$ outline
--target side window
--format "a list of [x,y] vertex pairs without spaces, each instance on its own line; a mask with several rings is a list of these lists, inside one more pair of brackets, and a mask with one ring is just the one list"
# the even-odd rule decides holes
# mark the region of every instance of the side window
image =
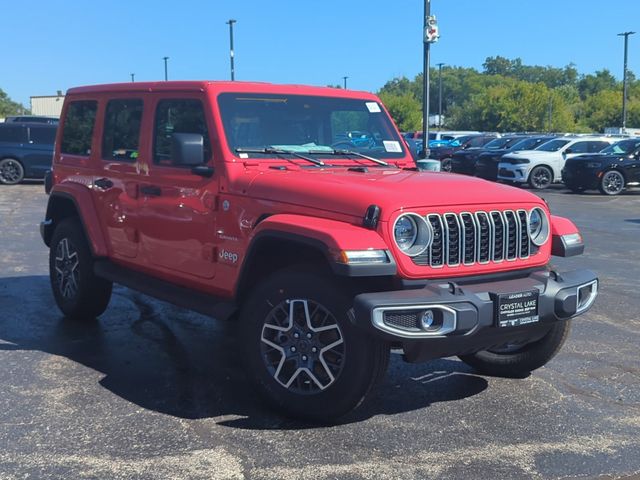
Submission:
[[202,101],[195,99],[176,99],[174,100],[163,100],[158,103],[155,116],[154,137],[154,150],[153,159],[156,164],[169,166],[173,164],[171,157],[171,139],[173,133],[193,133],[203,135],[204,143],[204,151],[205,163],[211,159],[211,146]]
[[56,128],[38,127],[29,127],[29,139],[30,143],[36,144],[47,145],[53,145],[55,141],[56,132]]
[[492,139],[493,138],[481,137],[475,137],[471,139],[466,143],[469,147],[480,147]]
[[27,141],[26,134],[26,128],[21,126],[3,125],[0,129],[0,142],[15,143],[23,143]]
[[143,108],[143,101],[138,99],[118,99],[116,100],[110,100],[107,105],[105,116],[102,144],[102,158],[106,160],[114,160],[135,161],[138,157],[139,140],[141,123]]
[[587,153],[591,150],[589,150],[589,144],[593,142],[590,142],[585,141],[583,142],[577,142],[570,146],[571,153]]
[[588,152],[590,153],[594,153],[599,152],[610,145],[606,142],[602,141],[595,141],[593,142],[589,142]]
[[64,121],[63,132],[61,144],[61,152],[74,155],[88,156],[91,152],[91,144],[97,109],[97,101],[75,101],[70,103]]

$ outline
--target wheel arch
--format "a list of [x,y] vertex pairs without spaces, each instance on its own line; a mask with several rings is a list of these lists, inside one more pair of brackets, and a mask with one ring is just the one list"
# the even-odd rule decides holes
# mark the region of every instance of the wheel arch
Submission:
[[547,163],[541,163],[533,166],[529,172],[527,179],[527,182],[530,181],[531,175],[534,170],[539,167],[544,167],[548,169],[551,173],[551,183],[552,183],[558,179],[558,176],[556,175],[553,167]]
[[42,236],[46,245],[50,247],[50,242],[57,224],[68,218],[76,217],[80,222],[92,253],[95,257],[107,256],[108,251],[93,205],[90,192],[82,185],[75,186],[65,185],[64,187],[56,185],[49,196],[45,220],[42,225]]

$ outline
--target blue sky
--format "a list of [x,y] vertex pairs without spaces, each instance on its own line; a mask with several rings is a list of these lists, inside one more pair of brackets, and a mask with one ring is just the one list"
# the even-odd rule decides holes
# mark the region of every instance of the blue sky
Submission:
[[[344,75],[349,76],[348,88],[375,91],[391,78],[403,75],[412,77],[421,70],[422,0],[297,0],[169,1],[128,0],[90,1],[32,0],[25,2],[2,0],[2,46],[0,50],[0,87],[14,99],[28,105],[30,95],[46,95],[78,85],[127,81],[133,71],[137,81],[163,79],[163,56],[169,56],[169,79],[229,79],[227,19],[235,17],[236,79],[321,85],[341,83]],[[594,0],[432,0],[432,13],[437,14],[442,37],[432,50],[432,62],[480,68],[486,56],[522,57],[524,63],[559,66],[574,62],[580,72],[588,73],[607,67],[620,79],[622,67],[622,39],[615,34],[627,30],[640,30],[640,0]],[[640,74],[640,34],[630,38],[629,68]]]

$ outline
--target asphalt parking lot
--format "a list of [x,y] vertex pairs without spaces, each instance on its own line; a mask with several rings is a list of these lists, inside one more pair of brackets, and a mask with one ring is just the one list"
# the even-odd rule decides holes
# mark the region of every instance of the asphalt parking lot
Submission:
[[526,379],[511,380],[479,376],[454,357],[420,365],[407,365],[394,355],[386,378],[370,403],[337,426],[323,427],[300,424],[275,415],[263,407],[248,388],[239,367],[229,326],[116,286],[110,308],[99,320],[80,323],[63,319],[53,302],[48,283],[47,252],[39,237],[37,225],[43,215],[46,200],[41,183],[0,188],[0,478],[223,478],[294,479],[419,478],[622,478],[640,474],[640,295],[638,291],[640,259],[640,191],[610,199],[596,194],[574,195],[557,188],[544,194],[554,213],[572,218],[582,230],[588,246],[584,256],[554,261],[562,269],[584,266],[597,271],[601,280],[601,295],[591,312],[575,321],[572,335],[558,358]]

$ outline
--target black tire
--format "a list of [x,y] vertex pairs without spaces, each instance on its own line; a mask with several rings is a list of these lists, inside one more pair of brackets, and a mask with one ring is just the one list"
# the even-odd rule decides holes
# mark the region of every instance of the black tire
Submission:
[[469,355],[459,356],[460,359],[481,373],[493,376],[504,377],[524,377],[532,371],[545,365],[557,354],[568,337],[571,325],[569,320],[557,322],[540,340],[522,345],[506,346],[502,349],[485,350]]
[[112,283],[96,276],[93,271],[93,258],[82,227],[78,219],[70,218],[62,221],[56,228],[52,237],[49,256],[50,280],[54,297],[58,306],[66,317],[78,320],[92,319],[102,314],[106,309],[110,300],[112,289]]
[[370,337],[352,325],[348,317],[353,298],[347,288],[339,288],[331,277],[300,268],[279,271],[268,277],[253,290],[242,307],[237,338],[249,379],[260,395],[273,407],[291,417],[319,422],[332,422],[359,406],[377,382],[383,377],[389,358],[389,346]]
[[625,179],[622,173],[616,170],[609,170],[604,173],[600,181],[599,185],[599,189],[602,194],[612,196],[620,194],[624,190],[625,184]]
[[23,165],[17,159],[11,158],[5,158],[0,161],[0,184],[9,185],[14,185],[20,183],[24,178],[24,174],[25,174]]
[[539,190],[546,189],[552,184],[553,180],[553,173],[549,167],[543,166],[537,166],[532,169],[529,175],[528,182],[529,186],[534,189]]
[[441,171],[447,172],[451,172],[452,170],[452,162],[451,158],[443,158],[441,161]]

